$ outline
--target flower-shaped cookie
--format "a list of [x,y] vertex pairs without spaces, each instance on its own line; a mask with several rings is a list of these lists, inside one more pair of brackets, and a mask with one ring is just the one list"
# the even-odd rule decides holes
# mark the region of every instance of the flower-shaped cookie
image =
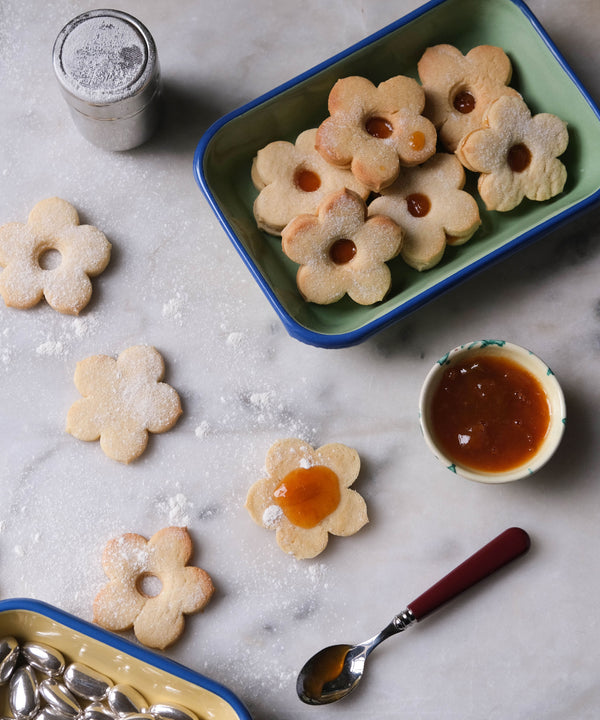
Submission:
[[175,424],[182,411],[178,394],[170,385],[160,381],[164,374],[164,362],[158,351],[151,346],[133,346],[122,352],[117,359],[104,355],[91,356],[79,362],[76,367],[74,382],[83,397],[72,405],[67,416],[67,431],[79,439],[89,441],[100,439],[101,448],[111,458],[126,463],[138,457],[146,448],[149,432],[160,433],[167,431]]
[[290,222],[282,231],[282,246],[284,253],[300,266],[297,273],[297,287],[306,300],[320,304],[329,304],[337,301],[347,293],[352,300],[365,306],[383,300],[391,285],[391,274],[386,262],[397,255],[402,245],[402,231],[392,219],[383,216],[367,218],[365,204],[361,197],[348,189],[327,196],[318,208],[318,215],[301,215]]
[[265,231],[275,235],[280,235],[283,228],[296,216],[302,214],[315,214],[319,204],[325,196],[332,192],[346,187],[357,192],[365,201],[370,191],[355,178],[349,169],[337,167],[325,161],[315,148],[316,128],[302,132],[296,140],[295,144],[285,141],[276,141],[271,143],[257,153],[252,166],[252,178],[255,185],[260,192],[254,203],[253,210],[258,226]]
[[187,565],[192,555],[192,543],[186,527],[168,527],[157,532],[149,540],[135,533],[128,533],[107,543],[102,556],[102,566],[110,582],[100,590],[94,601],[93,614],[94,622],[111,631],[122,631],[132,628],[138,640],[148,647],[163,649],[174,642],[182,633],[185,622],[184,615],[202,611],[215,591],[209,575],[202,569]]
[[339,443],[327,444],[315,450],[308,444],[299,439],[285,439],[277,442],[269,449],[266,460],[267,477],[258,481],[251,486],[246,499],[246,506],[253,520],[263,527],[276,530],[276,540],[281,549],[299,559],[314,558],[326,548],[329,533],[340,536],[347,536],[355,533],[368,522],[366,505],[363,499],[356,491],[349,489],[359,473],[360,461],[358,454],[355,450]]
[[486,127],[472,132],[462,140],[456,154],[467,169],[481,173],[478,180],[478,190],[488,210],[509,211],[518,205],[524,197],[537,201],[544,201],[560,193],[563,189],[567,175],[566,167],[557,158],[566,150],[569,138],[566,124],[556,116],[548,113],[541,113],[533,116],[524,101],[518,97],[501,97],[490,106],[485,118]]
[[422,163],[435,152],[437,133],[431,122],[421,115],[425,105],[424,91],[414,79],[403,76],[396,76],[376,86],[364,77],[354,76],[338,80],[332,89],[328,99],[329,116],[317,129],[316,148],[328,162],[344,167],[350,167],[354,175],[371,190],[378,191],[392,183],[398,175],[400,166],[410,166]]
[[420,271],[431,268],[441,260],[447,244],[458,245],[467,241],[481,224],[477,203],[471,195],[462,189],[465,182],[465,173],[461,164],[454,155],[441,153],[435,155],[420,167],[404,168],[398,180],[369,205],[369,214],[385,215],[393,219],[403,229],[404,235],[401,254],[407,264]]
[[[91,299],[92,287],[89,277],[99,275],[106,267],[110,259],[111,245],[101,231],[90,225],[80,225],[77,211],[70,203],[59,198],[51,198],[35,204],[26,224],[14,222],[0,227],[0,266],[4,268],[0,275],[0,292],[7,306],[18,308],[29,308],[35,305],[44,297],[51,307],[61,313],[77,315]],[[51,260],[52,253],[60,257],[60,262],[55,267]]]
[[483,117],[487,108],[492,101],[503,95],[519,97],[517,91],[507,86],[511,79],[512,69],[509,58],[501,48],[486,45],[478,46],[470,50],[465,56],[454,46],[442,44],[427,49],[418,63],[418,72],[426,94],[426,114],[439,130],[439,137],[448,150],[454,151],[462,137],[483,124]]

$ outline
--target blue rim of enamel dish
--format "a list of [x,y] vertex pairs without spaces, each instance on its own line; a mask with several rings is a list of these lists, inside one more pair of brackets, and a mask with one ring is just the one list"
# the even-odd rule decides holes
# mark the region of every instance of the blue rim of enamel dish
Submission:
[[[400,306],[352,331],[335,334],[320,333],[309,329],[300,324],[284,309],[273,291],[227,221],[209,187],[204,174],[203,158],[210,142],[219,129],[233,119],[313,76],[338,61],[367,46],[442,4],[448,0],[431,0],[424,5],[310,69],[225,115],[210,126],[201,138],[194,153],[194,173],[195,179],[225,231],[244,262],[291,336],[307,344],[325,348],[340,348],[355,345],[396,322],[446,291],[500,260],[506,258],[535,240],[566,223],[574,216],[589,208],[600,199],[600,189],[560,213],[512,239],[509,243],[489,253],[484,257],[425,290]],[[523,0],[509,0],[520,9],[600,121],[600,110],[533,13]]]
[[251,716],[239,698],[230,690],[219,683],[153,651],[138,646],[128,640],[44,602],[27,598],[13,598],[0,601],[0,613],[11,611],[28,611],[48,618],[66,627],[123,653],[133,657],[145,664],[156,668],[206,690],[219,697],[231,706],[240,720],[252,720]]

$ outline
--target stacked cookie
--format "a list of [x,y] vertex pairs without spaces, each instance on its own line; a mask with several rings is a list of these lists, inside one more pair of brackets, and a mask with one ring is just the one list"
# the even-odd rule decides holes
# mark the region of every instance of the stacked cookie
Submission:
[[508,211],[513,209],[526,197],[537,202],[547,200],[561,192],[566,181],[566,168],[558,158],[567,148],[568,135],[565,123],[554,115],[543,113],[533,116],[521,95],[508,85],[512,72],[510,60],[501,48],[479,45],[463,56],[458,49],[449,45],[439,45],[427,49],[418,63],[418,72],[427,96],[427,114],[436,125],[441,143],[456,155],[465,168],[479,174],[478,190],[487,210]]
[[511,76],[511,63],[502,49],[481,45],[464,56],[453,46],[441,45],[426,50],[417,67],[422,85],[412,78],[398,75],[376,86],[365,78],[354,76],[338,80],[330,92],[328,103],[329,115],[319,127],[302,132],[295,144],[277,140],[259,151],[253,162],[252,179],[259,192],[253,207],[257,225],[268,233],[282,236],[282,251],[300,265],[297,275],[298,290],[306,300],[321,304],[333,303],[346,294],[361,305],[382,301],[392,284],[387,262],[399,254],[408,265],[423,272],[440,262],[447,244],[459,245],[471,238],[481,223],[477,201],[464,190],[465,169],[480,173],[478,189],[487,210],[509,210],[525,198],[545,200],[561,191],[567,174],[557,156],[565,150],[568,139],[564,122],[546,113],[533,117],[518,92],[508,86]]

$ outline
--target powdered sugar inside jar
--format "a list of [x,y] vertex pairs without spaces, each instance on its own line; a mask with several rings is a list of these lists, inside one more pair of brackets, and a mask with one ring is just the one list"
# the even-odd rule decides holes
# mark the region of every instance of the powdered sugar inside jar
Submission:
[[72,20],[61,30],[54,45],[53,60],[55,72],[77,128],[88,141],[107,150],[126,150],[138,146],[150,138],[157,126],[160,89],[159,65],[154,40],[144,25],[131,15],[116,10],[94,10],[81,14]]

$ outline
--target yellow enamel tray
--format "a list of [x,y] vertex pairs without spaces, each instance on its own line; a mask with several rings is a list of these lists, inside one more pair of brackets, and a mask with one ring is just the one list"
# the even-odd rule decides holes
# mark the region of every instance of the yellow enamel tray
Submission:
[[[80,662],[107,676],[115,683],[124,683],[138,690],[149,704],[164,703],[182,705],[196,714],[200,720],[251,720],[251,716],[240,700],[225,687],[163,656],[134,644],[125,639],[44,603],[27,599],[12,599],[0,601],[0,637],[13,636],[20,642],[40,642],[60,651],[69,662]],[[3,717],[9,717],[7,693],[3,693]]]

